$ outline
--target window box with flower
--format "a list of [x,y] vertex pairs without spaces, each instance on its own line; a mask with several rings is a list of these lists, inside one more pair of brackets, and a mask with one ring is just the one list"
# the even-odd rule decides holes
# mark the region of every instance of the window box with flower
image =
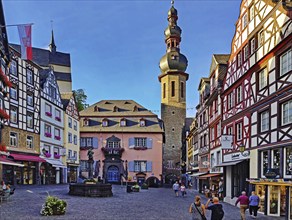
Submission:
[[56,159],[60,159],[61,156],[58,154],[54,154],[54,158]]
[[145,146],[135,146],[134,149],[137,150],[146,150],[148,148]]
[[52,134],[48,132],[45,132],[45,136],[51,138]]
[[61,118],[57,116],[56,115],[55,119],[60,122],[61,120]]
[[0,118],[3,119],[9,119],[9,115],[7,113],[4,109],[0,109]]
[[61,140],[61,137],[59,136],[55,136],[56,141],[57,140]]
[[12,85],[12,84],[8,77],[2,70],[2,68],[0,68],[0,80],[2,81],[3,85],[7,87],[11,87]]
[[51,156],[52,155],[48,152],[45,152],[44,155],[45,157],[50,158]]
[[52,116],[52,113],[50,112],[45,112],[45,116],[46,115],[50,117]]

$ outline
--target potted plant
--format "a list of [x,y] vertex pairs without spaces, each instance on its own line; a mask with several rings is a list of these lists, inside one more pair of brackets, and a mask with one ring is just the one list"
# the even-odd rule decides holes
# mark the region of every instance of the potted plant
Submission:
[[139,192],[140,190],[140,188],[138,184],[137,183],[133,186],[132,187],[132,191],[135,192]]
[[60,157],[60,155],[58,154],[54,154],[54,158],[57,159],[61,158]]
[[148,189],[148,187],[147,183],[143,183],[141,187],[141,189]]
[[58,121],[61,121],[61,118],[57,116],[54,118]]
[[49,152],[45,152],[44,155],[44,156],[48,158],[52,156],[51,155]]
[[50,117],[52,116],[52,113],[50,112],[45,112],[45,116],[46,115]]
[[51,133],[47,132],[45,132],[45,136],[47,137],[51,137],[52,136]]
[[67,202],[56,197],[52,196],[48,196],[46,199],[45,205],[44,203],[42,206],[42,210],[41,208],[40,214],[45,216],[56,215],[61,215],[65,214],[67,205]]
[[60,140],[62,138],[59,136],[55,136],[56,141],[57,140]]

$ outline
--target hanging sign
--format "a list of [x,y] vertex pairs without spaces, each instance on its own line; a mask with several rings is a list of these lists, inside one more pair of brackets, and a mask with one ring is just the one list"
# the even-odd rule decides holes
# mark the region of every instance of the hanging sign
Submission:
[[233,149],[232,142],[233,144],[233,135],[222,135],[221,138],[221,148],[224,149]]

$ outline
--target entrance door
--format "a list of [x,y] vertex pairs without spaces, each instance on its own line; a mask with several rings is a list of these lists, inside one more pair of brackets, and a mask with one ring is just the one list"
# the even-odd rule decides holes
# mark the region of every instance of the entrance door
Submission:
[[119,171],[118,167],[114,166],[110,166],[108,169],[107,174],[107,181],[110,182],[117,182],[118,184],[119,180]]
[[273,216],[280,216],[280,204],[281,200],[280,190],[281,189],[280,186],[269,186],[269,190],[268,209],[268,215]]

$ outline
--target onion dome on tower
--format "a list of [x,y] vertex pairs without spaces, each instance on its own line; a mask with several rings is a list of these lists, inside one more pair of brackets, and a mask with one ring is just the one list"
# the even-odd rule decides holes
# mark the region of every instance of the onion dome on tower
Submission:
[[165,42],[167,46],[166,54],[161,58],[159,67],[160,65],[161,74],[163,75],[167,73],[168,72],[177,72],[175,71],[183,72],[187,69],[188,61],[186,57],[182,54],[180,52],[181,32],[182,32],[181,28],[177,25],[178,16],[177,15],[177,11],[174,7],[174,1],[172,1],[172,5],[168,12],[168,26],[165,30],[164,32],[165,36]]

